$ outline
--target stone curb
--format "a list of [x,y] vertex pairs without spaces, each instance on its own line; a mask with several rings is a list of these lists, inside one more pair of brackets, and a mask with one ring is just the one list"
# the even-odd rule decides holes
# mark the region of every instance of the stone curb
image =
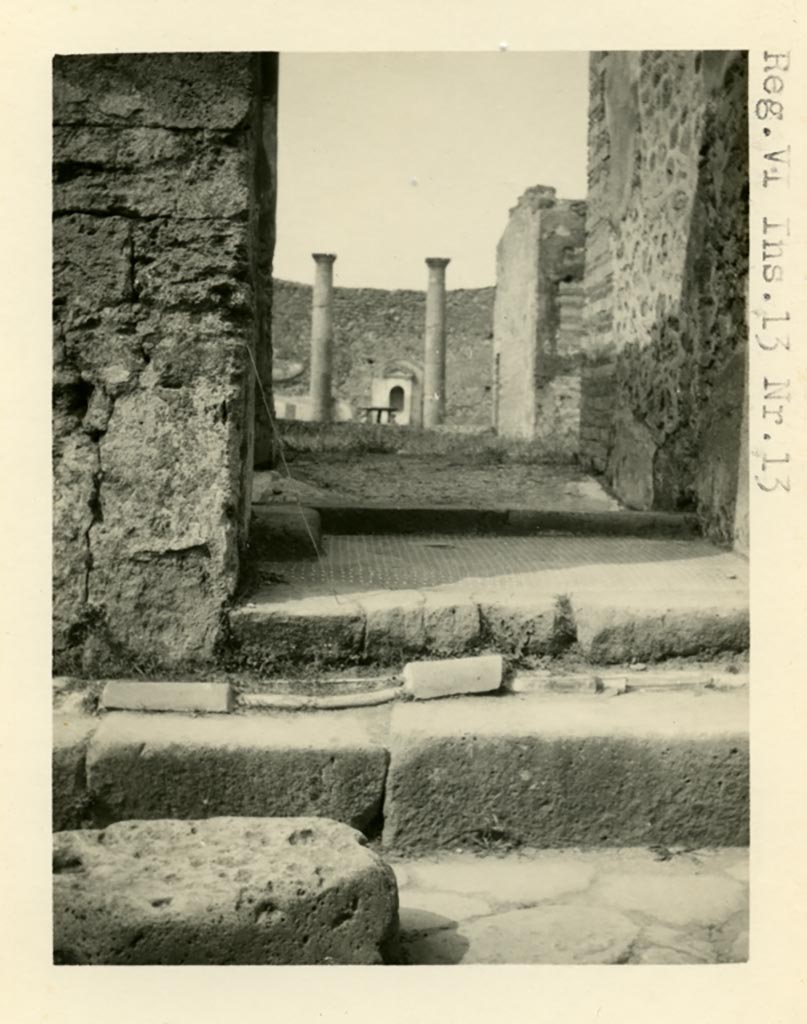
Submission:
[[742,846],[748,843],[749,819],[747,693],[741,692],[695,694],[691,693],[638,693],[614,698],[572,695],[503,699],[480,697],[464,701],[397,704],[392,712],[383,840],[386,848],[405,852],[492,843],[541,847],[681,845],[710,846]]
[[594,599],[586,595],[572,597],[578,644],[584,656],[593,663],[607,665],[633,661],[654,662],[673,657],[708,657],[727,652],[741,653],[749,649],[750,619],[747,605],[739,606],[734,601],[715,606],[699,603],[702,595],[680,595],[679,602],[665,601],[664,594],[633,594],[632,602],[614,606],[600,598]]
[[398,666],[417,657],[457,657],[486,649],[508,656],[555,654],[577,642],[584,658],[593,664],[652,662],[678,657],[710,658],[721,653],[743,653],[749,649],[749,610],[742,598],[729,596],[719,605],[712,606],[708,593],[681,594],[633,593],[622,598],[582,592],[568,596],[543,592],[476,598],[460,590],[423,590],[252,602],[230,612],[230,644],[222,661],[227,669],[260,671],[264,675],[307,660],[327,668],[361,663]]
[[248,816],[265,817],[311,815],[332,818],[362,830],[370,827],[380,811],[387,769],[388,753],[370,708],[347,716],[335,712],[307,715],[277,713],[273,715],[191,717],[173,714],[108,713],[89,740],[86,757],[87,789],[99,819],[106,823],[129,818],[204,818],[216,816]]
[[654,670],[638,667],[627,669],[592,668],[587,671],[567,672],[548,670],[519,671],[503,683],[504,691],[515,694],[538,693],[579,693],[620,695],[646,691],[668,691],[672,692],[714,690],[718,691],[748,688],[749,674],[747,670],[732,672],[724,670],[687,670],[662,668]]
[[640,692],[615,695],[544,694],[459,697],[444,701],[404,702],[353,710],[194,717],[176,714],[110,713],[103,717],[55,714],[53,780],[55,828],[77,828],[129,819],[315,815],[339,820],[363,830],[376,829],[383,801],[385,806],[384,842],[389,849],[414,850],[501,842],[535,846],[746,845],[748,834],[748,762],[747,691]]

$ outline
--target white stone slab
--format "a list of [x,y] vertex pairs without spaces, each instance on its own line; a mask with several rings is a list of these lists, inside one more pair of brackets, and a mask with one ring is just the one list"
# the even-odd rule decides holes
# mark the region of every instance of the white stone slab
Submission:
[[505,665],[502,656],[496,654],[475,657],[415,662],[408,663],[403,671],[404,690],[418,699],[431,699],[459,694],[478,693],[487,693],[500,689]]
[[172,711],[226,713],[231,710],[232,701],[230,684],[226,683],[203,682],[141,681],[114,680],[107,682],[102,693],[101,706],[106,710],[155,711]]

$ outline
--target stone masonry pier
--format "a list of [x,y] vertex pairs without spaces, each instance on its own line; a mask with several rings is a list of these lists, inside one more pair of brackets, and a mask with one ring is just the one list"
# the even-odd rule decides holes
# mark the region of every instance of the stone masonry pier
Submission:
[[58,56],[54,63],[54,285],[53,464],[54,482],[54,657],[60,670],[89,671],[140,663],[209,663],[221,630],[223,609],[235,590],[250,514],[251,473],[255,454],[254,367],[264,368],[263,390],[271,400],[269,312],[274,221],[274,138],[276,55],[208,54]]

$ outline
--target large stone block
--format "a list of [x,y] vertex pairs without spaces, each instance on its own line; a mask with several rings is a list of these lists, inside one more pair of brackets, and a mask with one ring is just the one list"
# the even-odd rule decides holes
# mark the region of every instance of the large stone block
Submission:
[[52,751],[52,818],[55,831],[82,827],[92,820],[91,803],[87,782],[86,767],[86,758],[89,742],[99,723],[98,718],[81,712],[77,707],[58,707],[53,714]]
[[71,214],[55,218],[53,224],[53,298],[60,308],[67,306],[75,313],[88,311],[95,313],[102,309],[132,301],[131,245],[132,223],[123,217],[100,217],[83,214]]
[[696,656],[705,659],[724,652],[743,652],[748,650],[750,627],[747,597],[729,597],[704,603],[703,594],[694,594],[689,606],[684,593],[665,600],[666,595],[640,593],[631,605],[610,603],[607,597],[598,600],[592,595],[582,595],[573,599],[578,642],[582,652],[590,662],[605,664],[660,661],[667,658]]
[[419,591],[383,591],[361,597],[360,603],[366,618],[364,653],[367,660],[384,664],[402,662],[408,655],[423,651],[426,637],[424,615],[425,595]]
[[73,633],[80,624],[86,605],[87,580],[90,569],[89,531],[94,521],[92,501],[96,488],[96,478],[99,468],[96,448],[84,434],[75,431],[54,444],[53,552],[52,565],[53,593],[53,645],[56,654],[69,648]]
[[58,964],[162,965],[377,964],[393,955],[397,934],[397,892],[394,874],[352,829],[334,822],[308,818],[251,819],[222,818],[203,821],[123,822],[100,831],[60,832],[54,838],[54,962]]
[[426,591],[423,610],[424,636],[424,651],[432,654],[449,655],[461,655],[478,644],[480,636],[480,615],[478,605],[466,594],[447,591]]
[[[234,523],[227,525],[227,505],[235,500],[230,491],[235,459],[229,449],[228,429],[216,402],[228,398],[228,389],[212,381],[190,388],[157,387],[117,398],[105,434],[99,445],[104,472],[103,501],[103,529],[99,531],[99,543],[109,542],[114,532],[116,549],[126,555],[146,555],[168,551],[181,552],[208,544],[211,554],[222,556],[233,542]],[[189,448],[194,448],[194,460],[186,458]],[[133,521],[138,524],[139,530],[132,530]]]
[[231,430],[220,416],[220,400],[228,393],[212,382],[194,389],[155,388],[118,397],[98,449],[103,472],[101,491],[102,518],[94,526],[90,540],[94,568],[89,581],[89,602],[100,612],[111,647],[133,652],[146,652],[160,663],[210,659],[221,625],[221,608],[235,586],[237,567],[236,479],[238,454],[231,451]]
[[[247,273],[249,255],[243,226],[217,217],[204,223],[174,219],[139,220],[133,227],[131,256],[134,266],[134,287],[141,302],[167,307],[167,321],[157,333],[157,338],[164,344],[181,329],[182,334],[175,344],[198,358],[200,341],[207,345],[219,338],[231,336],[233,317],[249,315],[251,297]],[[200,323],[189,324],[170,309],[195,306],[205,314]],[[189,358],[182,376],[183,380],[191,379],[193,367]]]
[[484,641],[495,649],[505,653],[517,655],[539,655],[551,653],[555,636],[556,598],[550,594],[545,595],[537,594],[526,597],[515,594],[498,596],[494,599],[480,599],[479,607]]
[[647,694],[612,697],[558,695],[501,700],[483,697],[439,703],[398,705],[392,713],[391,758],[385,798],[384,846],[415,851],[499,841],[535,847],[677,845],[711,846],[744,845],[748,839],[748,753],[747,700],[743,694]]
[[244,120],[249,110],[253,58],[247,53],[161,53],[154,54],[80,55],[56,56],[54,60],[54,124],[59,125],[95,125],[164,127],[180,129],[200,128],[212,131],[236,129]]
[[106,820],[175,817],[187,819],[220,816],[279,816],[312,815],[333,818],[363,829],[371,826],[381,808],[388,757],[373,708],[346,717],[338,712],[323,712],[312,715],[278,714],[193,718],[168,713],[160,715],[109,714],[93,737],[87,753],[88,789]]
[[249,202],[248,157],[245,137],[240,137],[237,144],[210,145],[209,132],[179,132],[155,128],[111,129],[95,126],[56,129],[54,171],[58,187],[54,194],[54,212],[58,214],[75,211],[86,213],[124,212],[129,217],[211,218],[224,220],[238,217]]
[[610,480],[617,495],[630,509],[648,510],[654,507],[654,463],[657,447],[648,428],[629,415],[624,414],[617,417],[613,447],[610,453],[608,470]]
[[504,671],[504,663],[501,655],[495,654],[475,657],[412,662],[406,665],[403,673],[404,691],[419,700],[431,699],[471,693],[489,693],[500,689]]
[[111,680],[104,685],[100,703],[105,710],[115,710],[161,712],[171,711],[189,713],[229,713],[232,709],[232,690],[230,684],[200,681],[187,682],[169,681]]
[[365,623],[361,608],[350,600],[334,596],[298,599],[279,602],[248,604],[234,610],[230,616],[230,646],[226,656],[227,663],[232,666],[262,672],[288,665],[314,662],[323,666],[356,662],[362,655]]
[[192,665],[210,662],[221,631],[221,606],[227,599],[226,576],[221,576],[221,566],[210,558],[205,546],[139,553],[112,563],[114,544],[110,538],[96,543],[93,550],[109,559],[98,562],[90,577],[89,598],[93,616],[93,629],[84,647],[84,663],[87,670],[115,674],[132,670],[136,666],[151,672],[164,665]]

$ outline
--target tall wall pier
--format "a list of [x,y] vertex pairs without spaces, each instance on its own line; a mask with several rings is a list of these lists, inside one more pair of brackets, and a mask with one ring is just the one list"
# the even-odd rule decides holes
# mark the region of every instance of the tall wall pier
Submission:
[[510,213],[510,219],[497,248],[497,281],[494,311],[493,377],[494,399],[494,426],[501,436],[528,439],[552,439],[554,449],[572,457],[579,448],[579,367],[584,341],[582,278],[585,234],[585,202],[556,199],[555,189],[539,185],[526,190]]
[[588,234],[586,252],[585,285],[589,363],[582,382],[582,457],[586,464],[605,471],[616,493],[632,508],[696,509],[705,533],[717,541],[747,545],[747,490],[741,458],[747,344],[746,293],[748,242],[747,57],[741,52],[634,51],[594,53],[590,65]]
[[271,261],[274,233],[274,121],[276,105],[276,56],[239,54],[59,56],[54,61],[53,213],[54,283],[53,463],[54,483],[54,657],[60,671],[201,661],[210,658],[220,632],[223,608],[234,591],[250,507],[250,482],[255,442],[254,365],[260,364],[270,402]]

